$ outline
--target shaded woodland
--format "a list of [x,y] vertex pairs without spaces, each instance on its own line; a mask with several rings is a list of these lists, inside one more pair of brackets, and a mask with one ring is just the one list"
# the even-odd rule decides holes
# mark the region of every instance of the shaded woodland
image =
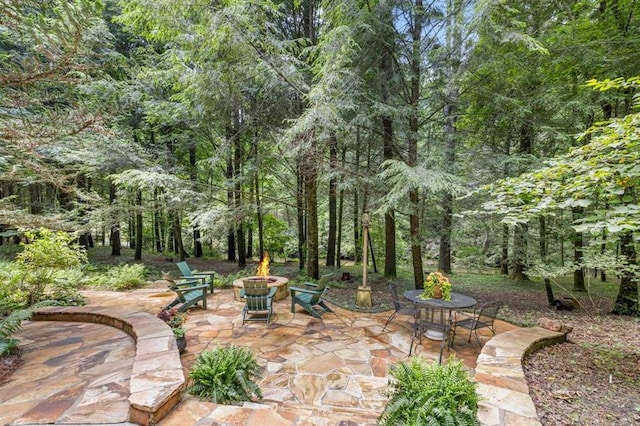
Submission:
[[114,257],[125,247],[135,248],[138,260],[149,250],[174,258],[205,257],[237,261],[239,268],[268,251],[274,259],[298,259],[301,272],[318,279],[320,265],[338,268],[345,259],[359,261],[362,255],[362,214],[371,213],[370,245],[380,271],[389,278],[408,270],[418,289],[428,268],[439,270],[497,268],[517,281],[533,276],[546,278],[550,305],[554,299],[550,278],[573,273],[573,290],[586,291],[591,276],[619,285],[615,313],[639,315],[636,254],[640,210],[635,189],[640,180],[638,93],[640,56],[639,3],[629,0],[475,2],[464,0],[432,1],[305,1],[102,0],[0,0],[0,219],[3,244],[41,227],[77,233],[81,245],[108,244]]

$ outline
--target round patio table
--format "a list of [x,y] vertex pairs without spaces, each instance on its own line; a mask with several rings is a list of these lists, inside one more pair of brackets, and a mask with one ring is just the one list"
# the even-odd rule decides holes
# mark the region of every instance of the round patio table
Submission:
[[[438,299],[423,299],[419,297],[423,292],[422,288],[417,290],[408,290],[404,292],[404,297],[410,301],[426,308],[440,309],[442,313],[440,317],[444,318],[444,311],[449,311],[449,316],[452,310],[462,309],[472,307],[478,302],[473,298],[460,293],[452,292],[450,300]],[[442,340],[445,338],[441,330],[427,330],[425,336],[433,340]]]

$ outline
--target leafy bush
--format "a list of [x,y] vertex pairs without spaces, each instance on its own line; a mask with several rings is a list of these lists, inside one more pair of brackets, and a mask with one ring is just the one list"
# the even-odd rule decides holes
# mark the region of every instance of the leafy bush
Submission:
[[402,425],[477,425],[477,415],[478,397],[475,390],[476,385],[464,370],[462,362],[456,359],[450,359],[446,365],[441,365],[436,363],[428,364],[420,358],[414,357],[408,361],[400,363],[392,368],[390,373],[393,378],[389,381],[392,388],[387,394],[390,399],[380,418],[381,426]]
[[191,384],[189,388],[189,393],[216,403],[236,403],[244,401],[251,401],[253,396],[262,399],[262,392],[253,379],[258,378],[262,372],[262,368],[258,364],[252,352],[248,349],[232,345],[200,353],[190,373]]
[[56,301],[61,304],[68,305],[80,305],[84,303],[84,300],[79,291],[79,289],[87,285],[89,281],[89,276],[84,269],[78,267],[54,272],[54,282],[50,293],[49,298]]
[[[73,242],[74,237],[68,233],[51,231],[46,229],[41,229],[36,233],[26,231],[25,236],[32,242],[23,245],[23,251],[16,256],[16,264],[21,274],[21,281],[18,289],[27,295],[23,306],[30,306],[35,303],[50,297],[46,293],[55,286],[55,276],[57,271],[75,267],[87,262],[86,252],[77,244]],[[55,288],[51,293],[56,294]]]
[[0,316],[5,315],[15,310],[26,307],[26,303],[28,295],[27,291],[21,287],[23,274],[16,264],[11,262],[0,262]]
[[140,287],[145,283],[145,268],[143,264],[133,264],[131,265],[121,265],[112,267],[100,274],[96,274],[94,278],[92,278],[91,283],[92,287],[105,288],[119,291],[120,290],[127,290]]

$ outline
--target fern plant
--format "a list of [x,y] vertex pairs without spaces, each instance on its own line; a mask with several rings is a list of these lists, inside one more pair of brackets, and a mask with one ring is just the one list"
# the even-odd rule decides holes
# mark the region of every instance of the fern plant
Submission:
[[17,346],[18,340],[11,337],[22,327],[22,322],[29,319],[35,309],[55,303],[51,301],[44,301],[39,303],[38,303],[29,308],[16,310],[4,317],[0,318],[0,356],[9,355]]
[[238,403],[244,401],[251,401],[254,397],[261,399],[262,393],[258,385],[253,381],[262,375],[262,369],[258,364],[253,353],[248,349],[232,345],[200,353],[190,373],[191,382],[188,393],[216,403]]
[[130,265],[124,264],[122,265],[114,266],[92,278],[92,287],[109,289],[117,291],[127,290],[141,287],[145,282],[145,266],[142,264],[132,264]]
[[414,357],[391,368],[390,390],[386,394],[390,399],[379,420],[381,426],[409,425],[451,425],[462,426],[478,424],[477,417],[478,397],[476,393],[476,384],[472,382],[465,370],[461,361],[454,358],[444,365],[434,363],[428,364],[420,358]]

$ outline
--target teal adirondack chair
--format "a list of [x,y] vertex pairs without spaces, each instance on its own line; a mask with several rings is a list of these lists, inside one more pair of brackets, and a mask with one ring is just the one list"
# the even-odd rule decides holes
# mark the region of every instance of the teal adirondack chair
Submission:
[[243,310],[242,325],[246,321],[266,321],[269,326],[271,316],[273,312],[273,299],[277,290],[276,286],[269,288],[266,280],[256,281],[258,280],[243,280],[243,288],[240,292],[240,296],[246,300]]
[[170,309],[177,306],[179,312],[183,312],[192,307],[197,305],[200,302],[202,302],[202,308],[206,310],[207,308],[207,288],[209,288],[209,284],[202,284],[200,280],[195,279],[184,281],[169,287],[176,293],[176,297],[172,302],[165,306],[163,310]]
[[214,287],[215,271],[192,271],[186,262],[183,261],[176,264],[182,275],[178,278],[182,279],[191,280],[196,279],[201,280],[202,284],[207,284],[209,287],[210,293],[214,293]]
[[322,297],[328,288],[327,283],[333,274],[322,275],[318,282],[319,283],[304,282],[304,288],[298,287],[290,287],[289,290],[291,298],[291,312],[295,314],[295,305],[298,304],[304,308],[308,313],[317,318],[321,318],[321,314],[325,312],[334,312],[323,302]]

